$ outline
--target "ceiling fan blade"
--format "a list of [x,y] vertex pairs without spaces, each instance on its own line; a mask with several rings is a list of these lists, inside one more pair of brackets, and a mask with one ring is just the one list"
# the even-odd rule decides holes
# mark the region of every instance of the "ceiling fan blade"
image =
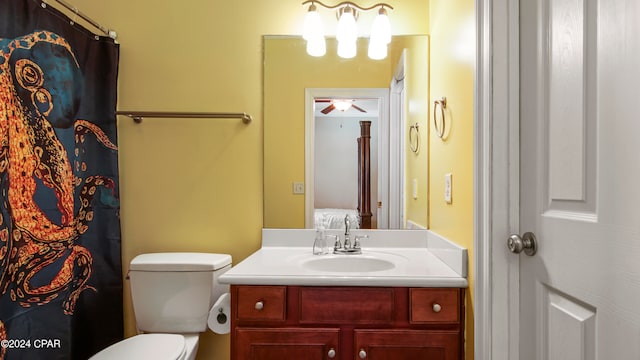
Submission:
[[334,104],[332,104],[328,106],[322,110],[320,111],[324,114],[327,114],[334,110],[335,108]]
[[333,100],[329,99],[315,99],[315,102],[330,102]]
[[352,103],[351,107],[361,112],[366,113],[366,110],[363,109],[353,104]]

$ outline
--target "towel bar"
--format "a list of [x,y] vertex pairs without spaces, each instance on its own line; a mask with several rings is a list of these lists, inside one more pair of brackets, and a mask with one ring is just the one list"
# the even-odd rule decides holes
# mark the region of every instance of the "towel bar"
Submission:
[[230,118],[239,118],[243,120],[243,123],[248,124],[252,121],[252,117],[246,113],[209,112],[161,112],[139,111],[116,111],[116,115],[123,115],[132,118],[137,123],[142,122],[142,119],[146,117],[151,118]]

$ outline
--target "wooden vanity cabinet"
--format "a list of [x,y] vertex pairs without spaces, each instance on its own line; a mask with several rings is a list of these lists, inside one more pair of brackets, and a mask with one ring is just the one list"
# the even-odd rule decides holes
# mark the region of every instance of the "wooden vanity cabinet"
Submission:
[[357,287],[270,286],[246,285],[232,285],[231,360],[312,359],[335,360],[359,359],[382,360],[458,360],[464,358],[463,344],[464,330],[464,289],[456,288]]

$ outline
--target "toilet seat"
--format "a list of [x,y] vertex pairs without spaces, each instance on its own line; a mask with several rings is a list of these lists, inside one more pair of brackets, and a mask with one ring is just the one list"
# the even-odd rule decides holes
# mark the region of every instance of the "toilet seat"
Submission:
[[153,334],[142,334],[131,337],[110,346],[91,357],[90,360],[131,359],[178,360],[185,359],[187,354],[187,347],[184,335],[174,334],[163,334],[155,333]]

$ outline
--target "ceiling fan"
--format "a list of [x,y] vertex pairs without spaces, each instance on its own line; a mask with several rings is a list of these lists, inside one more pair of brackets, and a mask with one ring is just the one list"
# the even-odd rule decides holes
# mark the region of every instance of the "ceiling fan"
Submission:
[[326,115],[336,109],[341,111],[345,111],[349,109],[349,108],[353,108],[361,112],[365,113],[367,111],[356,105],[352,103],[355,101],[352,99],[315,99],[315,103],[330,103],[328,106],[321,110],[322,113]]

